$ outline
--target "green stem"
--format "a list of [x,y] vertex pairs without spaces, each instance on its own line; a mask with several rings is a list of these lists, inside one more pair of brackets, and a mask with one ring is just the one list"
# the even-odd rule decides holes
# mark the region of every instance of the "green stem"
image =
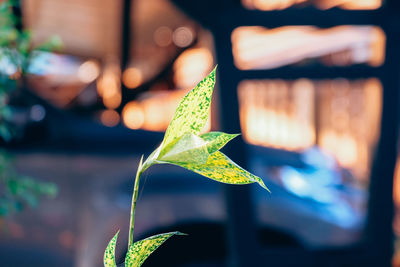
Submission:
[[133,242],[134,229],[135,215],[136,204],[139,188],[139,184],[140,176],[143,172],[142,165],[143,157],[142,155],[137,171],[135,179],[134,188],[132,199],[131,208],[130,219],[129,238],[128,247],[128,251]]

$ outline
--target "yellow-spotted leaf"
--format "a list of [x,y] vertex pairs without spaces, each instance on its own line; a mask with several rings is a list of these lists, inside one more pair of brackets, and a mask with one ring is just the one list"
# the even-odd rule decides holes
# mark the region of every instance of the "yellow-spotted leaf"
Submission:
[[222,183],[231,184],[243,184],[258,183],[262,187],[269,191],[263,182],[262,179],[254,175],[240,167],[225,155],[218,151],[210,155],[206,163],[197,165],[195,164],[175,164],[195,172],[204,176]]
[[162,150],[157,159],[158,162],[171,163],[182,163],[199,164],[203,164],[207,161],[209,154],[207,148],[207,143],[203,139],[198,136],[191,133],[185,133],[185,134],[171,143]]
[[183,98],[175,112],[174,116],[167,129],[163,140],[162,147],[163,148],[186,133],[192,133],[198,135],[208,120],[211,100],[214,86],[215,84],[215,78],[216,68],[208,75],[208,76],[198,83],[196,87],[193,89]]
[[200,136],[203,140],[207,142],[207,149],[209,154],[213,154],[214,152],[218,151],[223,147],[230,141],[239,135],[240,134],[229,134],[221,132],[210,132],[200,135]]
[[118,238],[119,230],[115,235],[109,242],[105,251],[103,260],[104,264],[105,267],[116,267],[115,256],[115,251],[116,243]]
[[152,253],[167,240],[174,235],[186,235],[179,232],[169,232],[171,233],[166,233],[153,236],[140,241],[135,242],[129,249],[125,259],[125,267],[140,267],[143,263],[150,255]]

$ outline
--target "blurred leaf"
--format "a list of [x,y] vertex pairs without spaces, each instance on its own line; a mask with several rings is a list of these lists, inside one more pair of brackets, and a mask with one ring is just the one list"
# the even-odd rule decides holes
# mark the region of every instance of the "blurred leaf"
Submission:
[[209,156],[209,157],[205,164],[198,165],[192,164],[175,164],[219,182],[229,184],[248,184],[257,182],[261,186],[269,191],[263,182],[262,179],[256,176],[245,170],[239,166],[222,153],[218,151]]
[[0,217],[2,217],[8,215],[9,211],[8,204],[6,199],[1,199],[0,197]]
[[31,207],[36,208],[38,205],[39,201],[37,197],[33,194],[34,193],[30,191],[26,191],[22,194],[21,195],[21,200],[22,200],[28,205]]
[[118,231],[113,238],[109,242],[104,254],[104,266],[107,267],[116,267],[115,256],[115,252],[116,242],[118,238],[119,233],[119,229]]
[[143,263],[150,255],[152,253],[167,240],[174,235],[186,235],[179,232],[171,232],[169,233],[165,233],[153,236],[140,241],[135,242],[129,249],[125,259],[125,267],[140,267]]
[[58,193],[58,188],[56,184],[52,183],[47,183],[47,182],[45,183],[40,183],[39,186],[39,193],[48,196],[46,197],[50,197],[54,198]]
[[[0,149],[0,216],[4,216],[20,210],[26,206],[37,206],[40,197],[44,196],[48,196],[52,197],[56,195],[58,190],[56,185],[52,183],[37,181],[31,178],[17,174],[12,163],[12,159],[8,153]],[[24,75],[29,66],[33,51],[32,46],[32,33],[28,30],[19,31],[16,27],[16,23],[20,22],[20,18],[13,14],[13,7],[20,6],[21,1],[13,0],[7,0],[5,1],[0,1],[0,60],[4,61],[8,64],[13,65],[17,71]],[[15,89],[20,81],[21,76],[15,75],[11,79],[8,73],[0,73],[0,136],[1,142],[6,141],[10,141],[15,134],[15,128],[12,121],[12,111],[8,105],[9,94]],[[53,37],[48,42],[43,45],[43,48],[49,50],[59,47],[61,43],[59,37]]]
[[55,51],[62,49],[63,45],[63,43],[60,37],[58,36],[52,36],[45,42],[35,47],[35,49],[48,52]]
[[6,125],[2,124],[0,124],[0,137],[4,139],[5,142],[6,140],[6,142],[10,140],[11,140],[12,136],[12,132],[11,132],[10,128],[6,127]]
[[17,48],[19,52],[23,54],[24,56],[28,56],[29,51],[31,47],[31,41],[32,35],[31,31],[27,30],[25,30],[19,35],[18,46]]
[[208,75],[208,76],[198,83],[196,87],[193,89],[183,98],[175,112],[174,116],[167,129],[164,138],[162,145],[162,149],[167,146],[176,139],[177,139],[186,133],[192,133],[198,135],[208,120],[210,106],[215,80],[215,76],[216,68]]
[[11,194],[15,195],[17,194],[19,189],[19,185],[18,181],[14,179],[10,179],[8,182],[8,188],[11,193]]
[[8,215],[14,212],[20,211],[25,207],[37,207],[39,202],[40,198],[44,196],[49,197],[53,197],[57,194],[58,188],[54,183],[38,181],[32,178],[20,175],[16,173],[11,162],[11,157],[4,151],[0,150],[0,200],[2,205],[0,207],[0,217]]
[[203,140],[207,142],[207,149],[209,154],[213,154],[214,152],[218,151],[234,138],[238,136],[240,134],[229,134],[221,132],[210,132],[200,135],[200,136]]

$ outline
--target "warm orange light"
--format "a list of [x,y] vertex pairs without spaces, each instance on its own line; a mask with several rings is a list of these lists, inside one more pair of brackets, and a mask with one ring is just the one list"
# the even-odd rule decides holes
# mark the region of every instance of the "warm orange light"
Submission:
[[317,1],[305,0],[242,0],[242,4],[249,9],[255,9],[267,11],[270,10],[279,10],[288,8],[298,4],[304,3],[313,4],[318,8],[323,9],[323,10],[338,7],[345,9],[366,10],[379,8],[382,4],[382,0],[321,0]]
[[[165,131],[169,124],[182,97],[189,91],[187,90],[177,90],[168,92],[162,91],[150,92],[141,99],[140,100],[128,103],[124,108],[122,114],[123,121],[126,126],[133,129],[142,129],[152,131]],[[211,127],[210,119],[202,131],[209,131]]]
[[141,128],[144,122],[144,114],[143,110],[139,104],[133,101],[125,105],[122,112],[122,118],[123,122],[126,126],[127,127],[131,129],[137,129]]
[[[399,210],[400,210],[400,158],[398,158],[396,164],[394,180],[393,192],[394,198],[395,203]],[[399,228],[400,230],[400,226],[399,224]]]
[[385,59],[385,52],[386,38],[385,34],[381,28],[375,27],[373,29],[373,37],[370,48],[371,48],[371,56],[369,61],[371,66],[379,66],[383,64]]
[[193,48],[187,50],[180,55],[174,63],[173,70],[174,68],[174,80],[178,88],[191,88],[195,86],[198,82],[210,72],[212,67],[213,61],[213,57],[209,49],[205,48]]
[[78,72],[77,74],[80,81],[84,83],[90,83],[95,80],[99,76],[100,72],[100,68],[99,63],[93,60],[89,60],[85,62],[79,67]]
[[373,26],[339,26],[327,29],[321,29],[309,26],[285,26],[274,29],[268,29],[261,27],[240,27],[235,29],[232,34],[232,48],[235,64],[239,69],[268,69],[275,68],[300,62],[308,59],[317,58],[326,65],[338,65],[343,66],[351,64],[366,63],[375,66],[381,65],[384,61],[385,47],[385,36],[383,32],[380,28]]
[[344,2],[341,6],[342,8],[347,9],[353,10],[364,9],[362,10],[376,9],[380,8],[382,5],[382,0],[347,0],[349,1],[344,1]]
[[307,1],[305,0],[242,0],[243,5],[247,8],[250,9],[256,9],[265,11],[270,10],[279,10],[287,8],[296,4],[298,4]]
[[315,144],[315,132],[313,108],[314,91],[311,82],[304,79],[294,82],[289,88],[287,83],[278,80],[272,81],[244,81],[239,86],[240,112],[243,136],[249,142],[255,144],[290,150],[297,150],[306,148]]
[[143,81],[143,77],[142,72],[140,69],[133,67],[129,67],[131,68],[126,69],[123,74],[122,79],[125,86],[131,89],[136,88],[141,85]]
[[372,79],[351,81],[340,79],[320,81],[313,81],[306,79],[301,79],[293,81],[271,80],[258,80],[244,81],[239,84],[240,119],[243,136],[248,143],[288,150],[302,150],[313,146],[317,144],[326,152],[334,156],[341,166],[349,168],[361,180],[368,177],[369,166],[373,149],[379,135],[379,129],[382,100],[382,86],[378,79]]
[[321,139],[321,147],[326,150],[334,154],[341,165],[345,167],[350,167],[354,166],[357,162],[357,153],[358,151],[357,144],[353,137],[347,134],[342,135],[338,135],[334,132],[327,132],[322,134]]
[[379,128],[381,112],[381,99],[382,87],[378,79],[372,78],[366,80],[350,81],[342,79],[338,79],[331,81],[325,81],[320,83],[321,88],[319,100],[319,135],[318,143],[321,148],[335,156],[340,164],[351,169],[356,176],[362,180],[368,178],[369,167],[371,160],[372,151],[379,135]]
[[[393,223],[394,232],[397,237],[397,243],[400,242],[399,238],[400,238],[400,158],[398,157],[397,159],[394,176],[393,191],[393,195],[395,206],[395,215]],[[395,255],[393,259],[393,266],[396,267],[400,266],[400,249],[396,249],[396,251]],[[399,246],[400,244],[400,243],[395,245]]]
[[122,98],[121,97],[121,93],[119,92],[116,93],[106,97],[103,97],[103,102],[104,106],[108,108],[109,109],[115,109],[119,107],[121,103]]
[[114,63],[115,64],[110,64],[106,66],[101,77],[97,80],[97,91],[99,95],[103,98],[103,102],[106,108],[110,109],[114,109],[118,108],[121,103],[120,75],[120,69],[118,65]]
[[110,73],[104,73],[100,79],[98,79],[97,84],[97,91],[99,96],[103,96],[104,92],[108,89],[107,88],[118,86],[116,84],[117,82],[115,76]]
[[120,119],[119,113],[114,110],[103,110],[100,115],[100,122],[106,126],[111,127],[115,126],[119,123]]
[[194,33],[192,29],[188,27],[180,27],[176,29],[175,30],[173,33],[172,39],[175,45],[179,47],[186,47],[193,43],[194,37]]
[[158,46],[163,47],[170,45],[172,42],[172,36],[173,32],[172,31],[169,27],[163,26],[161,27],[159,27],[154,33],[153,37],[154,41]]

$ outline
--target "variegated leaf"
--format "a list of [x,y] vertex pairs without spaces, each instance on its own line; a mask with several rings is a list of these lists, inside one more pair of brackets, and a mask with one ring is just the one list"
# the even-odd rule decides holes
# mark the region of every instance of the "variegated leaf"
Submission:
[[115,256],[115,250],[117,239],[118,239],[119,231],[115,234],[115,235],[109,242],[105,251],[103,260],[104,264],[105,267],[116,267]]
[[161,163],[168,163],[177,164],[181,163],[194,164],[205,164],[210,154],[214,153],[220,149],[227,143],[239,134],[228,134],[220,132],[210,132],[205,134],[204,134],[199,137],[191,133],[186,133],[180,138],[175,140],[163,149],[158,155],[155,161]]
[[238,136],[240,134],[229,134],[221,132],[210,132],[200,135],[200,136],[203,140],[207,142],[207,149],[209,154],[213,154],[214,152],[218,151],[234,138]]
[[198,83],[196,87],[193,89],[183,98],[175,112],[174,116],[167,129],[164,138],[162,146],[163,148],[168,145],[176,139],[187,133],[199,134],[206,123],[209,116],[210,105],[214,86],[215,84],[215,76],[216,68],[215,68],[208,76]]
[[222,153],[218,151],[209,156],[208,161],[204,164],[199,165],[193,164],[175,164],[219,182],[229,184],[248,184],[256,182],[261,186],[269,191],[263,182],[262,179],[256,176],[245,170],[239,166]]
[[203,164],[207,161],[209,154],[207,148],[207,143],[203,139],[198,136],[191,133],[186,133],[178,139],[175,140],[163,149],[157,159],[157,161],[161,162],[170,163],[182,163],[199,164]]
[[169,232],[171,233],[166,233],[153,236],[140,241],[135,242],[129,249],[125,259],[125,267],[140,267],[143,263],[150,255],[152,253],[168,239],[174,235],[186,235],[179,232]]

